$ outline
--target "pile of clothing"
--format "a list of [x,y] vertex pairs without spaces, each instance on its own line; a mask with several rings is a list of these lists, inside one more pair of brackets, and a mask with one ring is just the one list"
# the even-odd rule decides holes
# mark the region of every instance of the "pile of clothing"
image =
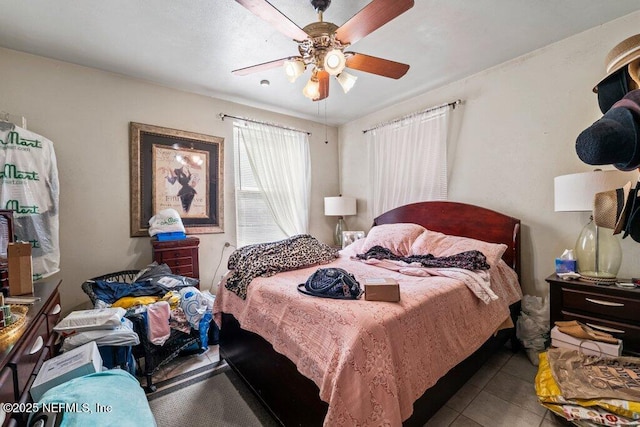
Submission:
[[65,352],[81,346],[92,341],[96,342],[105,367],[110,369],[115,368],[120,368],[127,371],[134,376],[136,372],[136,366],[131,347],[140,344],[139,335],[134,331],[132,322],[124,317],[126,311],[121,308],[102,308],[104,309],[83,310],[73,311],[60,321],[54,328],[64,339],[60,351]]
[[207,338],[215,296],[207,292],[202,292],[195,287],[200,283],[197,279],[173,274],[166,264],[153,263],[141,271],[130,282],[121,282],[109,280],[88,280],[81,287],[87,293],[96,308],[119,308],[125,310],[125,317],[136,315],[145,315],[146,337],[153,345],[162,346],[169,338],[172,329],[190,334],[192,329],[201,332],[200,345],[202,349],[206,349],[208,342]]
[[[539,366],[535,381],[535,387],[538,398],[542,405],[557,415],[579,426],[640,426],[640,358],[630,357],[586,354],[579,348],[552,347],[539,355]],[[588,335],[592,340],[606,337],[595,336],[579,324],[577,325],[562,325],[563,330]]]

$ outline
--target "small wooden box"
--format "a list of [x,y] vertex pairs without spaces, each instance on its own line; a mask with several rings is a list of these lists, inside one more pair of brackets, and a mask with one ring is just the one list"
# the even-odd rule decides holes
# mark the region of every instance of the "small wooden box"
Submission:
[[23,242],[17,242],[13,243],[8,243],[7,251],[8,257],[8,270],[9,292],[11,296],[17,295],[32,294],[33,290],[32,264],[31,251],[31,244]]
[[369,278],[364,280],[365,296],[365,300],[372,301],[381,301],[396,302],[400,301],[400,296],[399,285],[396,280],[389,278]]

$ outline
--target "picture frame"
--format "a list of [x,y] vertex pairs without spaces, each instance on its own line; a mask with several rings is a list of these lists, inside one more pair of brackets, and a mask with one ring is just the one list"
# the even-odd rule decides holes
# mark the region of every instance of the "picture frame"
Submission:
[[192,132],[133,122],[130,122],[130,181],[131,237],[149,236],[149,219],[162,209],[173,208],[179,213],[187,234],[223,233],[223,180],[224,138]]
[[345,248],[357,240],[365,237],[365,232],[363,231],[343,231],[342,234],[343,239],[342,240],[342,246],[343,250]]

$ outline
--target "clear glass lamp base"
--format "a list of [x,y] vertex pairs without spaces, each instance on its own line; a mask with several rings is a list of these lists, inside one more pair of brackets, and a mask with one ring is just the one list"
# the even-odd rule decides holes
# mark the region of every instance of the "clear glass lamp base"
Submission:
[[345,222],[344,221],[343,217],[339,217],[334,233],[334,244],[339,247],[342,248],[343,238],[342,232],[346,230]]
[[580,274],[589,278],[600,279],[615,279],[621,266],[622,256],[622,250],[618,238],[613,234],[613,230],[606,228],[596,226],[592,219],[583,229],[576,243],[575,251],[577,260],[577,269]]

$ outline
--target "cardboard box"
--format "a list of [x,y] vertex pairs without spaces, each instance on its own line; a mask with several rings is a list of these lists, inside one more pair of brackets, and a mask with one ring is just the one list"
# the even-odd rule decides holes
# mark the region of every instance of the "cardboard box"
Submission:
[[372,301],[383,301],[396,302],[400,301],[400,294],[399,285],[396,280],[389,278],[369,278],[364,280],[365,300]]
[[12,296],[16,295],[33,294],[32,260],[31,255],[31,244],[24,242],[10,242],[7,247],[8,259],[8,271],[9,293]]
[[623,347],[622,341],[618,339],[618,344],[614,344],[591,340],[585,340],[577,338],[559,331],[557,326],[554,326],[551,330],[551,345],[555,347],[566,348],[578,350],[585,354],[599,356],[621,356]]
[[30,391],[32,397],[35,402],[39,401],[43,394],[50,389],[72,379],[93,373],[102,371],[102,359],[95,341],[92,341],[44,362],[34,381]]

